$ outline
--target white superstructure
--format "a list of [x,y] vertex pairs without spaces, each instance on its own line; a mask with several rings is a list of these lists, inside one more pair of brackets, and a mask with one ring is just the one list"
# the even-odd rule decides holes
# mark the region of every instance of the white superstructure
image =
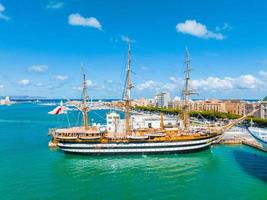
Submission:
[[[131,117],[132,125],[133,129],[138,129],[153,128],[157,129],[161,128],[160,123],[160,116],[158,115],[152,114],[154,115],[147,115],[141,114],[143,115],[132,115]],[[163,121],[165,126],[176,126],[177,124],[177,118],[173,117],[165,116]]]
[[[131,115],[131,127],[133,130],[151,128],[157,129],[161,128],[160,125],[160,116],[155,114],[135,114]],[[124,132],[125,126],[124,127],[125,121],[124,119],[120,119],[120,115],[116,112],[112,112],[108,114],[107,115],[106,119],[107,123],[107,131],[111,133],[117,133]],[[163,121],[165,126],[174,127],[172,126],[177,126],[177,117],[165,116]]]
[[125,130],[125,120],[120,119],[120,115],[116,112],[111,112],[106,115],[106,129],[108,133],[108,137],[121,138],[126,137]]

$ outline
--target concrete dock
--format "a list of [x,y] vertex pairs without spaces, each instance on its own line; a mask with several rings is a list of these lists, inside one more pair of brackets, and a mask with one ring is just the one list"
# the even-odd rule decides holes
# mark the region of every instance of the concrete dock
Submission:
[[224,136],[220,142],[220,144],[235,145],[239,145],[243,144],[262,151],[267,152],[267,150],[262,147],[249,133],[246,128],[233,127],[233,128],[227,131]]

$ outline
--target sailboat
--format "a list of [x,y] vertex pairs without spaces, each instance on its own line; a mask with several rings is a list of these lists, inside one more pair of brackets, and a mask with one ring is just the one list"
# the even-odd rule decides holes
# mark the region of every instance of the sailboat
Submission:
[[85,74],[83,74],[83,82],[82,87],[83,101],[75,105],[83,115],[83,126],[79,127],[74,127],[59,129],[58,128],[52,129],[49,132],[52,137],[51,143],[64,152],[69,153],[92,155],[106,155],[129,154],[154,154],[177,153],[182,153],[198,151],[207,149],[222,138],[224,131],[232,127],[246,118],[250,113],[221,127],[211,126],[201,127],[201,129],[191,126],[189,113],[190,109],[189,102],[189,97],[193,92],[189,89],[190,73],[190,61],[188,49],[186,49],[186,67],[185,88],[183,93],[184,97],[182,112],[182,117],[176,127],[168,128],[164,123],[163,114],[160,115],[160,128],[154,128],[150,127],[144,128],[133,128],[131,114],[131,90],[133,87],[131,80],[131,43],[128,44],[128,56],[127,69],[124,93],[124,105],[125,119],[121,120],[118,114],[112,112],[107,115],[107,127],[105,131],[101,131],[98,126],[89,126],[87,113],[89,111],[87,91],[87,86]]

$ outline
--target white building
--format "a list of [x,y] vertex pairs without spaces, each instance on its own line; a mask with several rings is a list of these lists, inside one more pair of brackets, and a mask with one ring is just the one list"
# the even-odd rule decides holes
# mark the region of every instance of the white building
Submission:
[[181,101],[181,97],[176,96],[173,98],[173,102],[180,102]]
[[[158,115],[145,115],[141,114],[143,115],[132,115],[131,117],[132,127],[134,130],[138,129],[153,128],[157,129],[161,128],[160,125],[160,116]],[[177,125],[177,119],[176,117],[164,116],[164,126],[167,126],[172,127]]]
[[115,112],[111,112],[106,115],[107,126],[107,130],[108,132],[113,134],[113,135],[117,133],[121,133],[125,132],[125,127],[124,120],[122,120],[121,121],[120,116],[119,114]]
[[[133,130],[149,128],[154,128],[156,129],[160,128],[160,116],[151,114],[147,115],[141,114],[143,115],[136,114],[132,115],[131,114],[130,124],[131,122],[131,127]],[[107,119],[107,126],[106,128],[108,132],[108,137],[122,137],[122,138],[126,136],[125,124],[125,120],[124,119],[120,119],[120,115],[119,114],[115,112],[110,112],[112,113],[107,114],[106,121]],[[167,129],[169,126],[169,128],[177,126],[177,117],[165,116],[164,119],[164,125]]]
[[155,96],[155,100],[156,106],[160,108],[167,107],[168,107],[170,100],[171,102],[170,94],[167,92],[164,92],[160,93]]

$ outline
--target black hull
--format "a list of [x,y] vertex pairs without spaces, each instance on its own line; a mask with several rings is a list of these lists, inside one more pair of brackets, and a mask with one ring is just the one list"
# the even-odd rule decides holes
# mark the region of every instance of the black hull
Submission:
[[64,142],[58,143],[58,147],[64,152],[69,154],[90,155],[94,156],[105,155],[138,155],[161,154],[182,154],[195,152],[202,151],[209,148],[213,144],[220,138],[219,134],[214,136],[197,140],[177,141],[169,142],[171,141],[159,142],[147,142],[111,143],[66,143]]
[[89,156],[114,156],[119,155],[117,156],[128,155],[167,155],[180,154],[184,154],[195,153],[203,151],[210,149],[210,146],[208,146],[201,148],[197,149],[187,150],[171,151],[155,152],[142,152],[120,153],[86,153],[72,152],[62,151],[67,155],[72,155]]

